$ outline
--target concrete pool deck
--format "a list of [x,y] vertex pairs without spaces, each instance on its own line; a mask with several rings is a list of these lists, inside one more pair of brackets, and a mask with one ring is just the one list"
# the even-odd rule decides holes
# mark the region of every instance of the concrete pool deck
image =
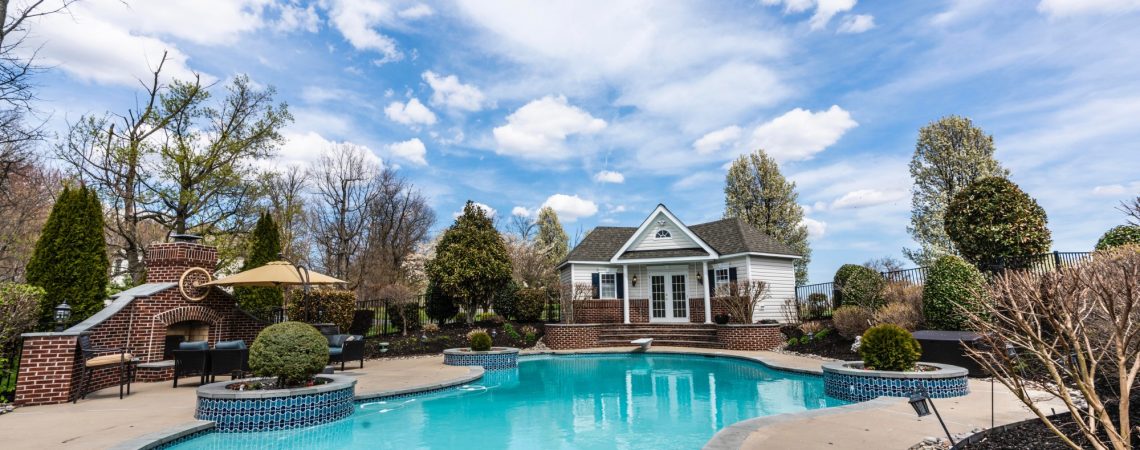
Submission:
[[[157,383],[135,383],[132,395],[122,400],[117,397],[118,388],[110,388],[91,394],[79,403],[19,408],[13,413],[0,416],[0,429],[19,431],[7,433],[6,444],[10,448],[106,448],[180,427],[194,425],[195,385],[189,384],[174,390],[169,382]],[[945,436],[934,416],[918,419],[905,399],[882,397],[871,401],[840,407],[745,420],[721,430],[705,447],[711,449],[759,448],[835,449],[891,448],[905,449],[927,437]],[[358,377],[357,396],[363,396],[374,393],[425,389],[476,378],[479,369],[442,365],[443,355],[407,359],[366,360],[365,369],[351,369],[336,373]],[[971,394],[964,397],[935,400],[952,433],[966,433],[975,428],[988,428],[990,423],[990,383],[986,381],[971,379]],[[821,360],[774,352],[753,352],[655,346],[648,353],[684,353],[733,356],[762,361],[772,367],[821,374]],[[995,397],[995,421],[999,425],[1031,418],[1033,414],[999,384]],[[556,353],[632,352],[634,346],[573,351],[525,351],[521,354]]]

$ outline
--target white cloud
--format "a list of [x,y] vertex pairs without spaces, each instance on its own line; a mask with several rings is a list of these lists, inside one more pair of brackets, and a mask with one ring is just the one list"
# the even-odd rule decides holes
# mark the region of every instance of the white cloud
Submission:
[[398,16],[405,19],[414,20],[433,15],[434,13],[431,7],[422,3],[420,3],[413,6],[403,9],[397,13]]
[[785,14],[793,14],[805,12],[813,7],[815,8],[814,15],[809,19],[810,29],[815,30],[822,29],[826,26],[832,17],[839,13],[850,11],[856,4],[858,0],[762,0],[763,5],[776,6],[783,4]]
[[802,225],[806,226],[808,232],[809,238],[820,238],[826,233],[827,223],[822,221],[816,220],[808,217],[804,217],[801,223]]
[[813,112],[799,108],[794,109],[756,128],[753,133],[751,147],[764,149],[771,156],[779,161],[807,160],[837,142],[846,132],[858,125],[851,117],[849,113],[838,106],[834,104],[829,110],[818,112]]
[[676,190],[687,190],[719,181],[723,182],[724,173],[722,172],[701,171],[690,174],[682,178],[673,184],[672,188]]
[[485,96],[476,86],[461,83],[456,75],[441,76],[431,71],[425,71],[421,76],[433,90],[431,102],[437,105],[445,105],[450,108],[468,111],[479,111],[486,100]]
[[303,8],[299,5],[291,4],[280,4],[280,10],[279,17],[273,24],[273,28],[277,30],[286,32],[298,30],[306,31],[310,33],[315,33],[319,31],[321,19],[316,10],[315,6],[311,4]]
[[686,129],[691,128],[706,129],[713,125],[733,121],[758,107],[771,106],[786,98],[790,91],[773,70],[759,64],[737,62],[733,61],[718,66],[714,69],[698,71],[693,74],[680,75],[674,79],[657,84],[643,83],[632,86],[616,101],[620,105],[634,105],[646,112],[675,119]]
[[413,138],[406,141],[390,144],[388,148],[392,155],[420,166],[426,166],[427,162],[425,158],[426,152],[426,147],[422,141],[418,138]]
[[849,15],[844,18],[837,29],[838,33],[848,33],[853,34],[862,33],[875,27],[874,19],[873,15],[857,14],[855,15]]
[[564,147],[563,143],[569,136],[577,134],[595,134],[607,126],[606,121],[594,117],[582,109],[569,105],[565,96],[547,96],[540,99],[531,101],[508,116],[507,124],[493,129],[493,134],[498,145],[498,153],[530,159],[549,160],[565,159],[570,156],[570,151]]
[[596,182],[605,183],[615,183],[617,184],[624,183],[625,179],[624,175],[622,173],[614,171],[604,170],[594,174],[593,178]]
[[739,126],[733,125],[707,133],[692,144],[697,153],[703,155],[712,153],[721,149],[727,144],[736,141],[741,136],[742,130]]
[[511,212],[513,216],[524,217],[530,217],[532,212],[528,208],[521,206],[515,206]]
[[[482,209],[487,216],[493,218],[497,212],[495,209],[483,203],[477,202],[473,202],[473,206],[477,208]],[[462,207],[459,211],[453,212],[452,217],[456,218],[463,214]]]
[[576,195],[554,194],[549,197],[542,205],[544,207],[551,207],[558,215],[561,222],[575,222],[580,218],[594,216],[598,211],[598,207],[596,203],[592,201],[583,199]]
[[406,103],[396,101],[389,104],[384,110],[386,116],[390,119],[399,123],[411,126],[422,125],[431,125],[436,123],[437,119],[434,113],[424,105],[416,98],[412,98]]
[[328,13],[330,22],[355,49],[363,51],[374,51],[382,56],[373,63],[382,64],[403,60],[403,55],[394,39],[378,31],[379,25],[391,22],[393,12],[386,3],[378,0],[332,0]]
[[297,165],[308,167],[316,163],[323,152],[337,144],[345,143],[354,145],[363,149],[367,159],[379,167],[383,167],[383,161],[376,153],[366,146],[346,141],[329,140],[317,132],[310,131],[304,132],[286,131],[282,133],[285,141],[275,158],[264,160],[270,167],[279,167],[291,165]]
[[883,204],[898,202],[907,198],[907,192],[898,190],[859,189],[854,191],[849,192],[834,201],[831,205],[831,209],[859,208],[875,206]]
[[1052,17],[1061,17],[1083,15],[1106,14],[1117,14],[1140,10],[1140,0],[1041,0],[1037,7],[1038,11]]
[[1135,194],[1140,194],[1140,181],[1135,181],[1127,185],[1121,184],[1100,185],[1093,187],[1092,194],[1100,196],[1121,196]]

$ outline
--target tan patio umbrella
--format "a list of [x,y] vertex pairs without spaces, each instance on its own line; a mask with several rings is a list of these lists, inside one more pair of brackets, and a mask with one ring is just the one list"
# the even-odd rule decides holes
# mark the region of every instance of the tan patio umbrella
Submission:
[[[296,285],[323,285],[345,283],[345,281],[320,273],[309,271],[303,269],[299,272],[297,267],[286,261],[273,261],[262,266],[251,269],[217,280],[202,284],[202,286],[240,286],[273,287]],[[303,279],[301,274],[307,272],[307,280]]]

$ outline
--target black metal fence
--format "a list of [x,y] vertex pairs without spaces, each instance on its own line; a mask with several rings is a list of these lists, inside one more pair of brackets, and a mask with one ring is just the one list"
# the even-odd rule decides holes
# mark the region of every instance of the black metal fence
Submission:
[[19,338],[15,343],[7,348],[0,348],[0,403],[11,402],[15,401],[16,386],[17,382],[23,341]]
[[[1091,252],[1056,252],[1022,257],[1013,257],[999,258],[991,262],[980,264],[980,270],[988,275],[993,275],[1009,270],[1026,270],[1037,273],[1045,273],[1059,268],[1076,266],[1091,259]],[[833,282],[828,282],[808,285],[796,286],[796,306],[798,315],[801,320],[814,320],[830,318],[836,304],[836,287]],[[879,273],[888,283],[904,283],[924,286],[928,271],[927,267],[914,268]]]
[[[406,317],[408,330],[418,329],[429,323],[436,323],[440,325],[465,320],[466,314],[464,308],[460,307],[457,315],[444,321],[435,321],[428,317],[426,296],[420,296],[413,302],[404,304],[404,314],[400,315],[399,306],[387,300],[362,300],[357,302],[357,307],[350,333],[363,335],[368,337],[385,336],[396,334],[402,334]],[[556,300],[549,300],[544,306],[541,320],[545,322],[559,322],[561,318],[561,308]],[[476,319],[483,314],[493,313],[493,308],[489,311],[479,307],[475,312]]]

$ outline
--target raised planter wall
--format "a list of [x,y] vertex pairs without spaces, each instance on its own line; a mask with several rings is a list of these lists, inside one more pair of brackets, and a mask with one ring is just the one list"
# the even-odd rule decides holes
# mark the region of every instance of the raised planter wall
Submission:
[[901,372],[864,370],[862,361],[825,363],[822,367],[826,394],[833,397],[848,401],[859,402],[882,396],[897,397],[907,397],[918,389],[924,386],[931,398],[947,398],[963,396],[969,394],[969,388],[966,369],[955,366],[935,363],[919,362],[920,365],[936,367],[940,370],[920,372]]
[[780,324],[726,324],[717,326],[717,339],[725,349],[731,350],[754,351],[770,350],[774,349],[784,342],[784,337],[780,331]]
[[355,378],[338,375],[321,375],[317,377],[332,380],[325,384],[306,388],[248,391],[236,391],[225,388],[234,381],[209,384],[197,389],[198,400],[195,419],[215,421],[217,432],[255,432],[302,428],[327,423],[347,417],[354,412]]
[[545,327],[544,342],[547,347],[556,350],[578,349],[596,347],[598,346],[599,335],[602,329],[611,325],[603,324],[547,324]]
[[515,368],[518,366],[518,357],[519,349],[508,347],[494,347],[488,351],[474,351],[464,348],[445,349],[444,354],[444,364],[455,366],[481,366],[487,370],[499,370]]

